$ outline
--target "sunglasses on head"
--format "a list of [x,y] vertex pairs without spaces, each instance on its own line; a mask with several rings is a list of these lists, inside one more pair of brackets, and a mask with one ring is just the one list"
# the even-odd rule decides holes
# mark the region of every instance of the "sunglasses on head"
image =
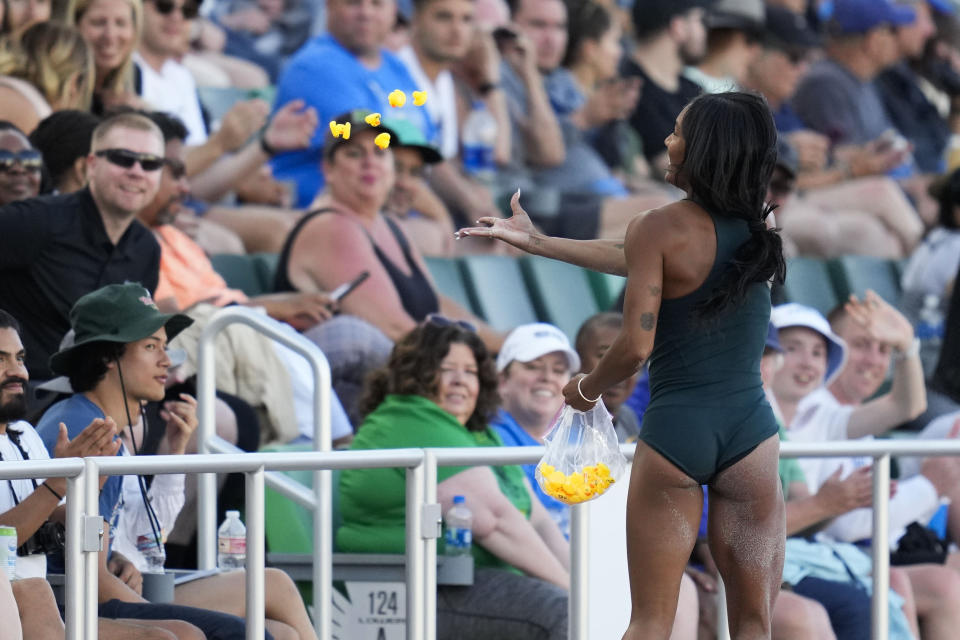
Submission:
[[5,172],[9,172],[13,170],[15,166],[19,166],[23,171],[40,172],[42,165],[42,157],[40,152],[36,150],[31,149],[14,152],[7,150],[0,150],[0,171]]
[[[168,15],[178,8],[176,4],[175,0],[154,0],[155,9],[162,15]],[[182,5],[179,8],[184,19],[189,20],[195,19],[198,15],[199,5],[191,2],[187,2]]]
[[100,157],[104,157],[112,164],[127,169],[133,167],[135,163],[139,163],[142,169],[149,172],[156,171],[163,167],[166,162],[164,158],[151,154],[139,153],[124,149],[107,149],[97,151],[94,155]]
[[467,331],[475,333],[477,328],[472,324],[468,322],[448,319],[444,316],[437,314],[428,314],[425,319],[426,324],[438,327],[445,327],[454,326]]

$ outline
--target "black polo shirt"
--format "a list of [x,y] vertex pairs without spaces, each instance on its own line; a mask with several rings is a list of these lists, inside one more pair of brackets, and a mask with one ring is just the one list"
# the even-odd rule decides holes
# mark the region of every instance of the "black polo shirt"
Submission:
[[69,311],[78,298],[105,285],[130,281],[142,283],[152,294],[158,285],[160,248],[152,233],[138,221],[134,219],[115,247],[108,237],[100,214],[88,188],[72,194],[39,197],[12,203],[0,208],[0,307],[14,316],[21,325],[21,337],[27,353],[27,367],[32,378],[42,380],[52,376],[48,364],[48,357],[57,350],[63,336],[69,329]]

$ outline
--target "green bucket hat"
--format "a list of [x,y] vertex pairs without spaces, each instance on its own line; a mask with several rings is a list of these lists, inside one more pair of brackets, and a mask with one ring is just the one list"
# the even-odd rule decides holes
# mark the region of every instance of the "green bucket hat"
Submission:
[[77,347],[92,342],[130,343],[149,337],[163,326],[166,330],[167,339],[171,340],[194,321],[184,314],[164,314],[159,311],[150,294],[142,285],[135,283],[109,285],[80,297],[70,311],[70,323],[76,337],[72,346],[62,349],[51,356],[49,363],[52,371],[60,375],[66,374],[69,367],[69,362]]

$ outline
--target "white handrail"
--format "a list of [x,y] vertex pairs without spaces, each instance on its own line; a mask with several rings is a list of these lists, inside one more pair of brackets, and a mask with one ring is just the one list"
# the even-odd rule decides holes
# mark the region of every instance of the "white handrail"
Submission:
[[[248,478],[248,541],[261,550],[263,542],[263,505],[257,491],[262,491],[264,470],[321,470],[396,467],[407,468],[407,515],[409,523],[406,540],[408,560],[407,593],[408,638],[433,638],[435,631],[435,542],[420,531],[422,506],[436,500],[436,466],[445,466],[534,463],[542,457],[543,447],[495,447],[456,449],[411,449],[320,452],[221,454],[202,454],[183,456],[151,456],[15,461],[0,463],[0,480],[35,477],[68,477],[66,550],[67,582],[67,639],[73,640],[96,637],[96,607],[97,551],[81,548],[81,519],[98,516],[99,475],[131,474],[244,472]],[[874,458],[874,542],[873,639],[887,640],[888,547],[885,539],[888,526],[889,482],[889,459],[891,455],[960,455],[960,443],[956,440],[878,440],[866,442],[782,443],[782,457],[836,457],[865,456]],[[570,598],[571,640],[585,640],[587,611],[582,586],[587,583],[584,545],[579,540],[586,521],[572,529],[571,550],[573,555]],[[258,587],[262,594],[263,562],[253,554],[254,565],[248,566],[248,596],[256,597]],[[330,617],[329,601],[314,612],[316,617]],[[247,612],[262,621],[262,606]],[[331,562],[320,553],[315,553],[314,563]],[[633,445],[623,449],[630,454]]]
[[[313,376],[313,441],[315,450],[325,452],[331,451],[331,376],[328,361],[320,349],[303,336],[280,331],[274,321],[255,309],[242,306],[229,306],[214,313],[203,330],[198,345],[197,396],[199,409],[198,446],[200,453],[231,452],[232,445],[215,434],[215,341],[218,334],[230,324],[243,324],[303,356],[309,363]],[[329,604],[332,600],[332,477],[329,470],[314,470],[312,496],[305,490],[299,492],[292,481],[276,474],[267,474],[266,483],[313,511],[313,547],[319,560],[313,564],[315,627],[319,637],[326,638],[332,633]],[[198,502],[198,568],[209,569],[216,565],[216,477],[209,473],[201,473],[197,479]]]

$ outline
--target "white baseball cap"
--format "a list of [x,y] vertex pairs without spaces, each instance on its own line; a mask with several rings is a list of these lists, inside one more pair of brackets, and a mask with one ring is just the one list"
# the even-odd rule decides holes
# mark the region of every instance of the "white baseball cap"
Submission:
[[804,327],[812,330],[822,335],[827,342],[827,364],[825,380],[824,384],[828,386],[841,371],[846,360],[846,345],[843,339],[834,333],[825,317],[814,308],[796,303],[788,303],[774,307],[771,313],[771,321],[778,330],[793,327]]
[[580,359],[576,351],[572,348],[566,335],[556,326],[546,323],[532,323],[517,327],[508,335],[498,355],[496,363],[498,373],[502,372],[512,361],[529,362],[549,353],[561,352],[565,354],[571,372],[577,372],[580,368]]

